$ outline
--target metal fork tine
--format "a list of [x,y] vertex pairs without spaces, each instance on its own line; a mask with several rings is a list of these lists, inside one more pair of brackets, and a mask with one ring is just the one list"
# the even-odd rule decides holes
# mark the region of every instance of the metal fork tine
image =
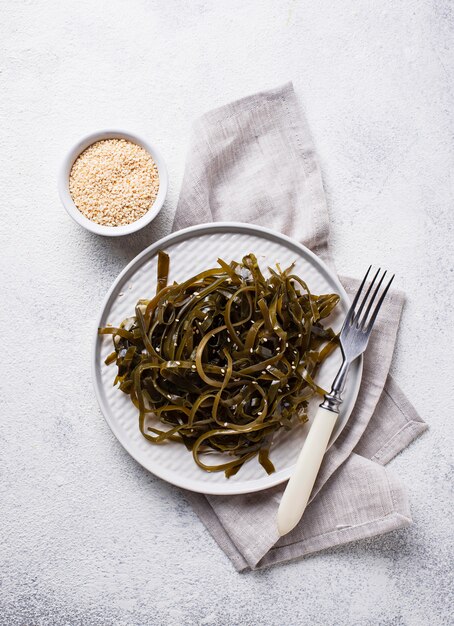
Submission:
[[378,284],[374,292],[366,310],[361,320],[358,320],[357,326],[363,330],[364,330],[367,319],[371,310],[376,297],[378,294],[387,272],[386,269]]
[[356,294],[354,299],[350,307],[346,317],[344,321],[343,328],[347,326],[350,322],[354,314],[355,307],[357,303],[359,298],[372,266],[369,267]]
[[372,315],[366,331],[365,331],[367,334],[370,333],[382,304],[389,289],[394,279],[395,275],[394,274],[384,290],[378,302]]
[[370,294],[376,279],[380,272],[381,268],[379,268],[376,273],[372,280],[366,293],[362,300],[360,307],[354,317],[353,323],[359,320],[361,314]]

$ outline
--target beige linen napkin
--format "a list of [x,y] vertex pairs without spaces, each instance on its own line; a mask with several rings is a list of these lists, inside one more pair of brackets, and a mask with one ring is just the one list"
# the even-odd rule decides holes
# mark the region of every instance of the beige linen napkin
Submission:
[[[284,485],[259,493],[236,496],[208,496],[186,492],[188,499],[207,528],[238,570],[253,569],[303,556],[329,547],[403,527],[411,523],[410,511],[404,490],[397,479],[383,466],[427,428],[388,373],[404,299],[402,293],[394,290],[385,301],[365,356],[362,384],[355,408],[344,430],[325,456],[309,505],[300,524],[287,536],[279,539],[276,526],[276,514]],[[302,242],[333,267],[329,244],[329,225],[327,208],[319,169],[310,133],[296,100],[292,85],[288,85],[248,97],[208,113],[196,122],[173,229],[214,221],[242,221],[270,227]],[[341,278],[348,293],[354,294],[359,284],[355,279]],[[363,259],[360,264],[365,269],[370,259]]]

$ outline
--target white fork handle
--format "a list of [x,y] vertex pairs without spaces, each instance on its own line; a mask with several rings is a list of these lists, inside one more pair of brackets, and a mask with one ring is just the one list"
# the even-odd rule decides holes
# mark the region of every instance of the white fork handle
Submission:
[[279,508],[277,518],[278,529],[280,536],[287,534],[298,524],[304,512],[311,493],[333,429],[337,419],[338,413],[319,407],[299,456],[293,473],[285,489]]

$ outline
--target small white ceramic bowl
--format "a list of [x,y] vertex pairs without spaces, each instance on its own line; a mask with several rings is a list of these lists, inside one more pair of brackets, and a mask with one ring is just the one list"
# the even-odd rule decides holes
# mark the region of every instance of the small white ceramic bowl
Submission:
[[[156,148],[146,141],[131,133],[117,130],[105,130],[88,135],[77,143],[70,151],[65,159],[59,175],[58,187],[60,198],[68,214],[81,226],[94,233],[105,236],[120,236],[130,234],[139,230],[151,222],[158,214],[165,200],[168,186],[168,177],[166,165],[162,157]],[[93,143],[107,139],[124,139],[132,142],[142,147],[151,155],[157,166],[159,175],[159,188],[157,196],[153,204],[144,216],[130,224],[119,226],[104,226],[90,220],[81,213],[75,204],[70,194],[69,181],[72,165],[80,154]]]

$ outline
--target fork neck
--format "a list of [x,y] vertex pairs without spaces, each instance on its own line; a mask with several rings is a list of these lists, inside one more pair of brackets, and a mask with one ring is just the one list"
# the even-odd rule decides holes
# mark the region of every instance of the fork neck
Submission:
[[339,405],[343,402],[342,395],[345,385],[348,372],[350,365],[350,361],[344,360],[339,371],[334,380],[330,393],[326,394],[323,403],[319,406],[333,412],[339,413]]
[[338,395],[340,396],[343,392],[345,387],[348,371],[350,366],[350,362],[345,358],[333,382],[331,390],[331,394]]

